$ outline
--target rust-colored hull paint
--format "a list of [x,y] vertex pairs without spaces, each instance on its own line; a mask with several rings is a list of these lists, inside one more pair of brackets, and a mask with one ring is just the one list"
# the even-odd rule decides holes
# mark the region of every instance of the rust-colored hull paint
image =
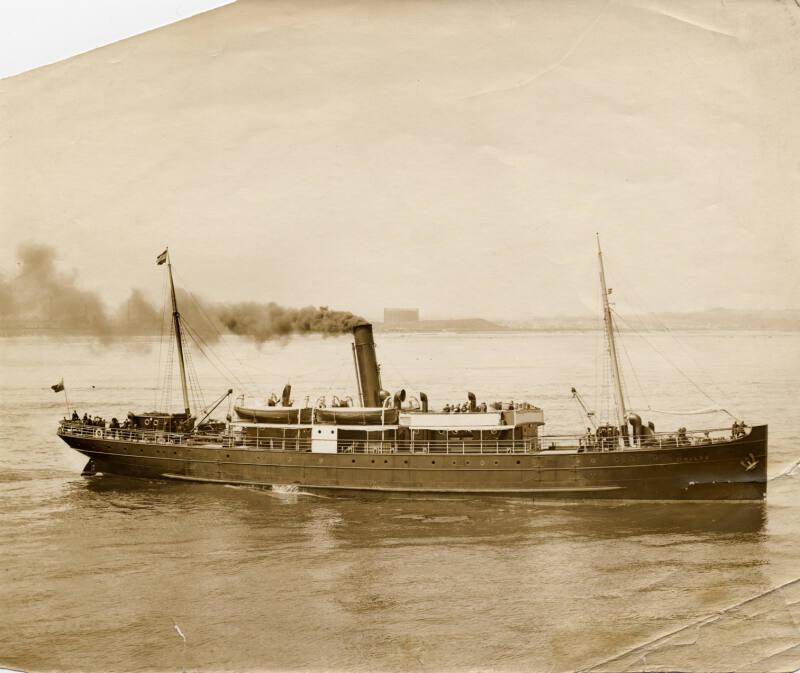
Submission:
[[747,436],[723,442],[677,448],[643,449],[589,453],[550,454],[546,451],[530,454],[327,454],[232,447],[167,445],[62,435],[63,441],[91,459],[97,472],[136,477],[257,486],[296,485],[306,490],[507,495],[515,495],[538,499],[755,500],[763,500],[767,486],[767,426],[754,426]]

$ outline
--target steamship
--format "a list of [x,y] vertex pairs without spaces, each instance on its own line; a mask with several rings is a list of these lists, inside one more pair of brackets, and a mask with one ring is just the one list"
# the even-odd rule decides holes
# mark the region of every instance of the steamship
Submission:
[[499,495],[538,499],[707,500],[759,500],[765,498],[767,485],[767,426],[736,421],[732,427],[658,433],[625,405],[617,355],[614,324],[598,238],[598,254],[606,342],[614,386],[616,418],[599,425],[573,388],[591,427],[571,437],[544,434],[544,411],[531,402],[482,404],[470,393],[466,402],[434,409],[423,392],[414,397],[401,390],[391,394],[383,388],[371,324],[357,324],[352,330],[352,350],[358,398],[294,405],[289,386],[263,406],[245,405],[243,397],[223,423],[208,420],[224,399],[233,400],[231,388],[198,420],[190,410],[181,326],[170,261],[165,251],[157,260],[168,265],[174,328],[184,403],[184,412],[129,413],[124,423],[88,423],[75,418],[61,420],[57,431],[62,440],[89,459],[83,474],[108,474],[185,482],[242,485],[257,487],[294,486],[303,490],[337,493],[367,491],[410,494]]

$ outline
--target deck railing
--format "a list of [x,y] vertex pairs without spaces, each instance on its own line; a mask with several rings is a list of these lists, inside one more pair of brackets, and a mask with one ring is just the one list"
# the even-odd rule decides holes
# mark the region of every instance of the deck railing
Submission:
[[[407,453],[471,455],[492,454],[522,454],[564,450],[568,451],[591,452],[619,451],[640,448],[670,448],[710,444],[731,440],[731,428],[715,428],[674,433],[657,433],[638,442],[633,446],[623,446],[619,438],[599,438],[595,435],[583,435],[544,436],[524,440],[458,439],[424,441],[418,440],[370,439],[357,440],[349,439],[326,440],[328,446],[335,444],[337,453],[365,454]],[[220,434],[176,433],[126,428],[109,428],[65,420],[59,424],[58,435],[118,441],[165,445],[204,446],[244,449],[305,452],[312,451],[312,438],[291,437],[281,438],[254,437],[228,430]]]
[[119,441],[164,444],[196,444],[204,440],[219,443],[222,435],[215,435],[211,436],[198,434],[172,433],[154,430],[143,430],[132,428],[113,428],[93,425],[75,421],[62,421],[59,425],[58,434],[62,436],[71,436]]

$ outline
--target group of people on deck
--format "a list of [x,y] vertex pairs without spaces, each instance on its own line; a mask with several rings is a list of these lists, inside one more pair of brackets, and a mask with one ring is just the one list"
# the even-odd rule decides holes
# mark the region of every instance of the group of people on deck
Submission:
[[445,413],[467,413],[471,411],[485,413],[488,408],[486,402],[482,402],[471,409],[468,403],[457,404],[459,403],[445,404],[442,410]]
[[73,410],[71,420],[82,424],[95,427],[115,429],[125,429],[132,426],[129,420],[125,419],[121,425],[116,417],[113,417],[108,425],[106,420],[98,416],[91,417],[85,412],[82,418],[78,415],[77,410]]
[[745,436],[747,434],[746,427],[747,427],[744,421],[735,421],[732,426],[732,439],[734,439]]

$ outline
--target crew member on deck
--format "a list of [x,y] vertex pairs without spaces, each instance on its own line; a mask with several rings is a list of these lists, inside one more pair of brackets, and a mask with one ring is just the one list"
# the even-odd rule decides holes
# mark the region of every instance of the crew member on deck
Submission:
[[76,410],[73,410],[72,417],[72,421],[80,421],[80,418]]

